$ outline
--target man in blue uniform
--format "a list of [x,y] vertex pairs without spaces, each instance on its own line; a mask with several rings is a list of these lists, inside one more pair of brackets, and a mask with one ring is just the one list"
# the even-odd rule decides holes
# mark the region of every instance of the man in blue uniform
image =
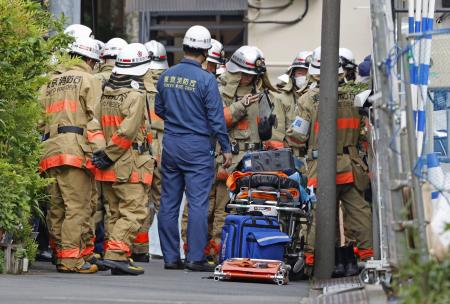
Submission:
[[[162,74],[157,85],[158,92],[155,102],[155,113],[164,120],[165,130],[165,135],[163,139],[162,168],[162,183],[161,204],[158,216],[160,241],[165,263],[165,269],[180,269],[185,268],[195,271],[213,271],[214,267],[206,262],[203,250],[207,243],[208,213],[208,198],[214,177],[214,142],[217,138],[223,152],[224,160],[223,167],[229,167],[231,163],[231,150],[223,113],[223,107],[216,80],[214,75],[203,70],[201,65],[207,56],[207,52],[211,45],[211,37],[209,31],[201,26],[193,26],[186,32],[183,42],[183,48],[185,56],[182,61]],[[178,223],[179,211],[184,190],[189,203],[187,237],[189,248],[184,266],[181,261],[179,252],[180,242]]]

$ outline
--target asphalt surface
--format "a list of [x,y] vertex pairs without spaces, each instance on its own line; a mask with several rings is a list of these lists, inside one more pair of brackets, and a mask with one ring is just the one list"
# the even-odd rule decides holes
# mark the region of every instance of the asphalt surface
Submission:
[[140,276],[111,276],[109,271],[89,275],[83,274],[65,274],[56,272],[55,267],[49,263],[38,262],[33,265],[29,273],[20,275],[0,275],[0,304],[56,304],[70,304],[89,303],[98,304],[107,303],[111,304],[122,303],[199,303],[230,304],[247,303],[269,304],[299,303],[308,296],[309,281],[290,282],[288,285],[280,286],[273,284],[237,282],[217,282],[211,279],[207,279],[208,273],[189,272],[182,270],[164,270],[162,260],[153,260],[148,264],[139,264],[145,268],[145,274]]

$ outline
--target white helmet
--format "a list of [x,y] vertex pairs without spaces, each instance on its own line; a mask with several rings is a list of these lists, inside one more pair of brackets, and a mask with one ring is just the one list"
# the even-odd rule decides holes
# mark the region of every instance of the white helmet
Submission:
[[209,30],[204,27],[199,25],[196,25],[191,27],[187,30],[183,39],[183,45],[194,49],[207,50],[211,48],[211,36]]
[[116,59],[115,66],[112,71],[114,73],[126,75],[140,76],[145,74],[149,68],[150,62],[150,57],[148,52],[144,45],[139,43],[132,43],[127,45],[121,50]]
[[219,64],[223,64],[225,60],[225,56],[223,44],[218,41],[214,39],[211,39],[211,42],[212,46],[208,51],[208,56],[206,60],[210,62]]
[[167,56],[166,50],[163,44],[155,40],[152,40],[144,44],[149,53],[149,55],[151,59],[150,65],[150,69],[155,70],[163,70],[168,69]]
[[[339,55],[340,63],[340,67],[344,69],[356,69],[355,58],[353,53],[350,49],[346,48],[339,48]],[[340,73],[344,72],[343,71],[340,70]]]
[[241,72],[254,75],[261,74],[265,73],[266,69],[263,55],[261,50],[255,47],[246,45],[241,47],[235,51],[230,59],[226,64],[227,71],[234,73]]
[[111,58],[115,59],[122,49],[124,47],[128,44],[124,39],[120,38],[112,38],[106,43],[105,48],[103,53],[103,57],[106,59]]
[[72,53],[76,54],[99,61],[100,49],[99,49],[97,41],[92,38],[88,37],[78,37],[71,45],[70,43],[70,48],[69,52]]
[[84,25],[78,24],[70,24],[64,31],[64,33],[69,35],[75,38],[75,39],[81,37],[90,37],[92,30],[88,27]]
[[321,47],[317,47],[317,48],[313,50],[311,57],[311,61],[309,66],[308,69],[308,73],[311,75],[320,75],[320,70],[321,52]]
[[99,55],[101,59],[105,48],[105,43],[97,39],[94,40],[98,43],[97,44],[99,51]]
[[[311,56],[311,61],[308,69],[308,73],[311,75],[320,75],[321,57],[321,47],[317,47],[313,52]],[[343,70],[341,64],[341,60],[339,60],[339,65],[338,72],[339,74],[343,73]]]
[[308,69],[309,65],[311,60],[312,52],[308,51],[302,51],[298,53],[288,70],[288,75],[293,69],[298,68]]

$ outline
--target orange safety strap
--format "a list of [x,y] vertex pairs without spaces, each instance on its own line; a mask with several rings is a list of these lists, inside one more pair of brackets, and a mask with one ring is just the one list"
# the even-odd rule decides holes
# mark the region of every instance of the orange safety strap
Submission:
[[248,119],[244,119],[240,120],[237,124],[237,126],[236,126],[238,130],[247,130],[249,127],[249,123]]
[[60,258],[76,258],[80,257],[80,252],[79,248],[73,248],[69,249],[57,249],[57,257]]
[[111,139],[112,143],[125,150],[128,150],[131,146],[133,141],[126,138],[123,136],[121,136],[116,133],[115,132]]
[[149,243],[149,238],[147,230],[146,232],[139,232],[137,233],[135,238],[133,242],[135,244],[145,244]]
[[105,247],[106,251],[111,250],[116,251],[120,251],[124,252],[128,255],[130,255],[131,252],[129,247],[125,242],[121,241],[116,241],[110,240],[105,243],[106,249]]
[[[250,172],[245,172],[235,171],[231,173],[227,179],[226,184],[227,187],[232,191],[234,191],[236,188],[236,184],[237,180],[243,177],[252,175],[254,173]],[[266,172],[264,173],[271,174],[276,174],[280,177],[288,177],[285,173],[279,172]]]
[[57,113],[66,110],[70,112],[76,112],[77,110],[78,105],[78,101],[74,100],[59,100],[54,102],[50,105],[46,107],[46,112],[49,113]]
[[105,115],[101,117],[101,120],[102,126],[119,126],[124,119],[122,116],[114,115]]
[[39,163],[39,167],[41,172],[45,171],[50,168],[66,165],[80,168],[82,167],[84,162],[84,157],[68,154],[57,154],[44,159]]
[[163,121],[163,119],[156,114],[155,110],[150,110],[150,117],[153,122],[159,121]]
[[[252,193],[252,197],[256,199],[272,200],[276,200],[277,196],[275,194],[259,193]],[[298,190],[294,188],[290,188],[286,190],[288,190],[294,198],[298,198],[300,194]],[[241,192],[237,195],[238,200],[239,199],[244,199],[248,198],[249,192],[248,194],[248,190],[245,190]],[[286,193],[280,192],[281,197],[286,197]]]
[[[353,173],[351,172],[345,172],[341,173],[337,173],[336,176],[336,184],[340,185],[343,184],[353,183],[354,181]],[[308,186],[312,186],[316,188],[317,188],[317,177],[313,178],[309,178],[308,181]]]
[[87,131],[87,136],[88,142],[93,143],[97,140],[105,140],[104,134],[103,131],[97,130],[99,131]]
[[232,126],[232,115],[230,110],[229,107],[224,107],[224,116],[227,128],[231,128]]
[[274,150],[283,149],[284,147],[284,143],[280,141],[270,140],[264,142],[264,146],[266,150]]

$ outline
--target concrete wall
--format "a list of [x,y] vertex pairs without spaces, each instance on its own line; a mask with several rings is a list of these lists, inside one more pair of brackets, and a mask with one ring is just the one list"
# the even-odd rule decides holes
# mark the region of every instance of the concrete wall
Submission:
[[[269,72],[272,79],[284,72],[293,60],[297,52],[304,50],[311,50],[320,45],[322,2],[321,0],[309,0],[309,9],[305,18],[297,24],[291,25],[265,24],[254,24],[250,23],[248,27],[248,43],[259,47],[264,53]],[[341,0],[341,26],[340,35],[341,47],[347,47],[353,51],[358,63],[368,54],[370,53],[372,48],[371,41],[370,19],[369,0]],[[306,0],[295,0],[292,6],[286,9],[280,10],[258,10],[249,8],[248,15],[250,19],[257,17],[256,20],[291,20],[296,18],[301,15],[304,9]],[[250,0],[251,3],[263,6],[277,5],[286,1],[277,0]]]

